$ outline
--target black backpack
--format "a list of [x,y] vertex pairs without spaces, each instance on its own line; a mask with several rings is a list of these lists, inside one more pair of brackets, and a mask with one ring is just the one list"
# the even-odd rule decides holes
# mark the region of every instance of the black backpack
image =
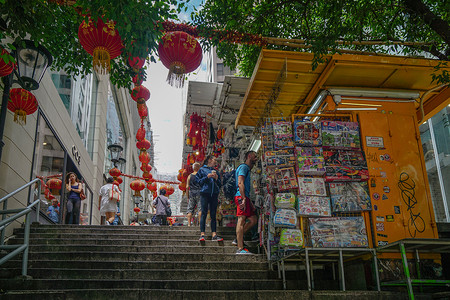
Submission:
[[[236,173],[236,169],[231,171],[223,174],[223,190],[225,198],[229,200],[233,200],[236,194],[237,190]],[[247,175],[245,176],[248,176],[248,172]]]

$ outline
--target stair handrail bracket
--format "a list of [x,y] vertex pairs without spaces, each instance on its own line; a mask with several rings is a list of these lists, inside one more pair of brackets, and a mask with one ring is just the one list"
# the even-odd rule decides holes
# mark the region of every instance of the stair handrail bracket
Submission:
[[[0,241],[0,250],[14,250],[0,258],[0,266],[19,254],[23,252],[22,261],[22,276],[26,277],[27,275],[29,245],[30,227],[31,223],[29,214],[36,208],[36,222],[39,222],[40,201],[41,189],[41,179],[36,178],[0,199],[0,203],[3,203],[3,209],[0,210],[0,214],[2,218],[0,222],[0,230],[1,234]],[[21,217],[25,215],[24,240],[23,244],[13,245],[5,245],[5,231],[8,225],[12,224],[14,220],[21,218]],[[20,192],[28,188],[32,188],[36,184],[34,191],[37,191],[38,200],[34,200],[35,192],[29,192],[29,199],[28,203],[32,203],[25,208],[11,209],[7,208],[8,199]]]

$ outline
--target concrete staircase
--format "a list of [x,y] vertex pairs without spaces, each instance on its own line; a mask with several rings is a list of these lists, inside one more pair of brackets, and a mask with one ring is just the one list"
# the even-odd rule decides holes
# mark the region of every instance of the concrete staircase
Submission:
[[[337,296],[341,299],[401,299],[398,294],[364,291],[343,293],[336,291],[308,292],[303,278],[291,277],[287,283],[287,290],[283,290],[282,281],[278,279],[277,271],[270,271],[264,255],[235,255],[236,247],[231,245],[234,235],[234,228],[219,228],[219,234],[226,238],[224,242],[213,242],[209,240],[203,243],[198,242],[199,232],[198,227],[135,226],[109,226],[33,225],[31,231],[29,262],[29,278],[21,278],[21,266],[20,257],[0,267],[0,299],[189,299],[332,299]],[[23,229],[16,229],[14,238],[9,240],[10,244],[23,242]]]

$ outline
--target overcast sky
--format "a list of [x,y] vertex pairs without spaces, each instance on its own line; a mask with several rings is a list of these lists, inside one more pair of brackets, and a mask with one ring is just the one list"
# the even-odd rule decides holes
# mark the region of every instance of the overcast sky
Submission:
[[[149,116],[154,135],[155,155],[155,165],[159,173],[177,173],[181,167],[181,163],[183,143],[183,115],[185,111],[186,101],[186,95],[188,84],[186,80],[183,88],[178,89],[171,86],[165,81],[169,70],[158,61],[158,63],[152,63],[148,66],[147,73],[147,79],[144,85],[151,91],[151,96],[147,103],[149,110]],[[189,75],[189,80],[200,81],[206,81],[206,62],[203,60],[200,68]],[[179,16],[184,20],[188,20],[191,9]],[[192,0],[189,4],[192,8],[192,5],[198,6],[203,0]]]

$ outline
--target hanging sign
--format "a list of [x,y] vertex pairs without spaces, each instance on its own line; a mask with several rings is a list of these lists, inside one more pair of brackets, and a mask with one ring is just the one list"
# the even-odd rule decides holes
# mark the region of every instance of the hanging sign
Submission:
[[384,148],[384,144],[383,137],[378,137],[366,136],[366,143],[367,147]]

